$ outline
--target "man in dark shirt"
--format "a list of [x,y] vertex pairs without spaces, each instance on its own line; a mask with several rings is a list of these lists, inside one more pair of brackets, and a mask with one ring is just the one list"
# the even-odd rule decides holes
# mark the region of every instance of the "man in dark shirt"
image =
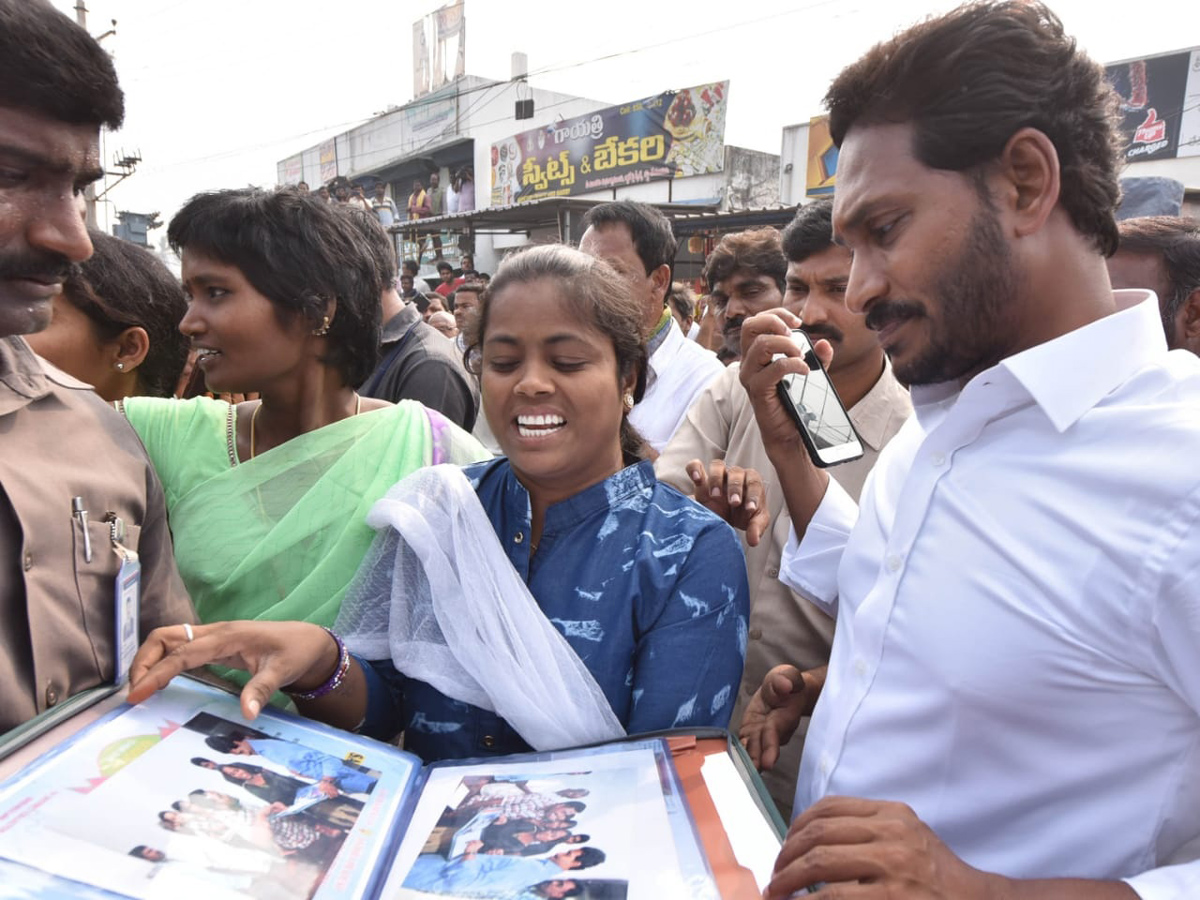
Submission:
[[441,414],[468,432],[475,423],[478,403],[474,379],[470,377],[452,342],[423,321],[418,306],[403,301],[395,288],[396,265],[390,240],[374,216],[348,211],[376,258],[383,285],[381,359],[375,370],[358,390],[361,395],[396,402],[405,399],[416,400]]

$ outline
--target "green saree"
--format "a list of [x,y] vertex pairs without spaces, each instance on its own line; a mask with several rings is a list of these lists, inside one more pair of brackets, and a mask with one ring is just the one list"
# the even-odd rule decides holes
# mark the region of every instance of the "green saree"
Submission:
[[375,534],[365,523],[366,511],[396,482],[420,467],[440,462],[467,463],[488,455],[472,437],[414,401],[348,418],[296,438],[237,465],[231,464],[226,431],[231,421],[229,404],[204,397],[186,401],[128,398],[122,410],[140,436],[164,486],[178,566],[202,623],[235,619],[302,620],[329,626],[334,622],[346,590]]

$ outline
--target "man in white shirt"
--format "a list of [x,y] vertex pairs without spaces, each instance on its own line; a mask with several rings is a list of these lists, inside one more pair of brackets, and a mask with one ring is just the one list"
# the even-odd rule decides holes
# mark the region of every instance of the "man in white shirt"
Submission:
[[671,283],[673,265],[677,244],[668,221],[658,210],[648,205],[625,200],[601,204],[590,209],[584,219],[585,231],[578,249],[611,265],[626,279],[644,307],[648,360],[644,391],[628,418],[657,455],[665,447],[694,400],[724,369],[713,353],[686,339],[667,308],[665,298]]
[[858,507],[811,464],[774,394],[783,373],[806,371],[786,337],[788,314],[757,316],[745,324],[742,375],[796,528],[780,574],[791,586],[838,616],[829,672],[772,672],[753,704],[759,726],[743,730],[753,756],[768,764],[776,742],[819,697],[808,732],[793,822],[766,897],[825,883],[815,897],[895,897],[1192,900],[1200,891],[1200,549],[1200,359],[1167,351],[1154,294],[1113,297],[1104,260],[1117,246],[1118,154],[1112,131],[1113,96],[1101,69],[1078,51],[1053,13],[1039,3],[1017,1],[963,6],[880,45],[837,77],[827,96],[833,140],[841,147],[833,231],[853,253],[846,304],[875,329],[899,379],[912,385],[915,414],[881,454]]

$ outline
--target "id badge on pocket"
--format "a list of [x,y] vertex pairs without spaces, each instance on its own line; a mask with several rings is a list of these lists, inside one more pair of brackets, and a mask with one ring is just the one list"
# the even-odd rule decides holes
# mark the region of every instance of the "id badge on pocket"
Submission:
[[124,524],[120,518],[109,513],[110,536],[113,550],[122,560],[115,583],[115,634],[114,638],[115,658],[115,681],[119,686],[127,680],[131,664],[139,645],[140,581],[141,569],[137,553],[129,549],[121,542],[124,537]]

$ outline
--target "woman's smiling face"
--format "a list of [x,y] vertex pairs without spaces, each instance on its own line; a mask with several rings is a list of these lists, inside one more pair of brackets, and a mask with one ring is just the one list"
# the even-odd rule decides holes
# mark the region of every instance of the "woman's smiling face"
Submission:
[[563,296],[563,284],[556,278],[541,278],[533,281],[509,283],[491,298],[482,343],[481,391],[484,410],[494,435],[518,477],[532,495],[540,495],[547,505],[567,498],[619,471],[623,466],[620,432],[624,412],[622,397],[633,385],[621,384],[612,339],[579,317],[573,304]]

